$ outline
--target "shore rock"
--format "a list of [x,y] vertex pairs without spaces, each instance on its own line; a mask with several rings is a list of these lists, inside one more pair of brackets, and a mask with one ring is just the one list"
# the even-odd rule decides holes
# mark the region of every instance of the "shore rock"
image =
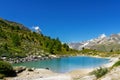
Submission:
[[94,80],[98,79],[94,76],[96,75],[90,75],[83,77],[78,80]]
[[22,66],[17,66],[19,67],[15,67],[14,70],[17,72],[15,73],[20,73],[26,70],[26,67]]

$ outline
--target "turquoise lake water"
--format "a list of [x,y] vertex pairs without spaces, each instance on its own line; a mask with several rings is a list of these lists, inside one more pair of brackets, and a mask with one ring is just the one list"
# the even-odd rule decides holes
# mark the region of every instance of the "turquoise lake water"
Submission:
[[104,64],[109,63],[109,59],[102,58],[98,58],[85,56],[78,56],[76,57],[67,57],[52,59],[45,60],[33,61],[22,63],[13,64],[13,66],[26,66],[31,68],[35,67],[33,68],[48,68],[53,71],[55,72],[62,73],[68,72],[74,70],[78,69],[82,69],[85,68],[83,69],[94,68],[99,67],[103,65]]

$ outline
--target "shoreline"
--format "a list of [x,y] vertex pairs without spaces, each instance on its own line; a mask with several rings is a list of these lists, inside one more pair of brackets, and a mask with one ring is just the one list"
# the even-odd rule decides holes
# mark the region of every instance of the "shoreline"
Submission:
[[103,67],[109,68],[113,66],[111,65],[114,65],[118,60],[119,62],[119,58],[115,57],[114,58],[112,57],[110,58],[108,59],[110,59],[110,63],[104,64]]
[[56,73],[50,70],[39,68],[40,69],[35,69],[32,71],[28,71],[27,69],[24,71],[20,73],[15,77],[6,77],[5,80],[72,80],[76,78],[82,77],[86,75],[94,69],[82,69],[74,70],[70,72],[66,73]]
[[[39,68],[38,68],[33,71],[28,71],[26,70],[18,74],[18,76],[14,77],[9,77],[5,79],[10,80],[27,80],[25,79],[30,80],[71,80],[82,77],[86,76],[91,72],[96,69],[98,68],[90,68],[84,69],[86,68],[74,70],[66,73],[57,73],[50,70]],[[113,64],[119,60],[119,58],[117,57],[102,57],[96,56],[98,57],[94,56],[87,56],[90,57],[103,58],[110,59],[110,62],[106,64],[104,64],[100,67],[104,67],[107,68],[112,67]]]
[[62,55],[52,55],[44,56],[40,56],[30,55],[32,56],[28,56],[23,58],[12,58],[6,59],[6,57],[1,57],[0,59],[1,59],[8,62],[12,64],[19,63],[21,63],[33,61],[43,60],[52,59],[66,57],[77,57],[75,56],[80,57],[84,56],[82,57],[88,57],[101,58],[111,59],[113,57],[103,57],[99,56],[87,55],[71,55],[73,56],[69,55],[71,56],[65,55],[60,56]]
[[43,60],[50,59],[59,58],[61,57],[56,55],[42,56],[37,56],[33,55],[35,56],[32,55],[30,56],[29,56],[22,58],[12,58],[6,59],[6,57],[1,57],[0,59],[4,61],[6,61],[12,64],[19,63],[21,63],[33,61]]

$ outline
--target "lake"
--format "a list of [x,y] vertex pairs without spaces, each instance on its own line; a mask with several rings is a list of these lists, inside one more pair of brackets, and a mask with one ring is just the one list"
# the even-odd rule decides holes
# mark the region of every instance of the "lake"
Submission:
[[27,62],[23,63],[17,63],[12,65],[15,66],[24,66],[32,68],[34,67],[35,68],[48,68],[53,71],[58,73],[62,73],[69,72],[73,70],[80,69],[87,69],[99,67],[103,65],[104,64],[109,63],[109,59],[103,58],[99,58],[84,56],[77,56],[73,57],[66,57],[51,59],[44,60],[34,61]]

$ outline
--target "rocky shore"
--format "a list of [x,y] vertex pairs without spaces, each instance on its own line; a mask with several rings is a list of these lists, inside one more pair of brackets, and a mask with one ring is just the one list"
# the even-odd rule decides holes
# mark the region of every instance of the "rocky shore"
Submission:
[[8,58],[8,59],[5,57],[1,57],[0,59],[1,59],[10,63],[18,63],[31,61],[44,60],[48,59],[59,58],[59,56],[54,55],[44,56],[40,56],[30,55],[32,56],[28,56],[23,58]]
[[59,79],[64,80],[71,80],[71,77],[68,75],[61,74],[57,73],[55,73],[47,69],[38,69],[30,68],[26,68],[22,66],[20,67],[16,67],[15,69],[17,73],[17,76],[15,77],[6,77],[5,80],[58,80],[58,78],[59,76]]

